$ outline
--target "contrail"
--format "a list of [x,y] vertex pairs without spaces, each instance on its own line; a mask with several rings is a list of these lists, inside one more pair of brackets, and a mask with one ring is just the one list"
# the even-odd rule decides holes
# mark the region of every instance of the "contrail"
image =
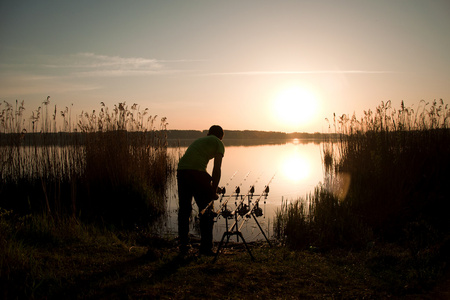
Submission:
[[389,71],[385,71],[351,70],[319,70],[317,71],[258,71],[236,72],[209,73],[203,75],[216,76],[239,75],[244,75],[242,76],[251,75],[279,75],[312,74],[376,74],[393,73]]

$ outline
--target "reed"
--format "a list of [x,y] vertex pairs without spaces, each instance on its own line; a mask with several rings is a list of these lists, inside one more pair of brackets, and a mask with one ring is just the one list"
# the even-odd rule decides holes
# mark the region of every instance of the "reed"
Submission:
[[148,109],[142,110],[135,104],[130,107],[124,103],[120,103],[110,110],[102,103],[99,111],[85,112],[78,116],[76,125],[72,123],[71,111],[68,107],[58,112],[57,106],[50,110],[50,100],[48,97],[37,110],[33,111],[28,121],[24,116],[25,107],[23,102],[14,107],[6,102],[2,103],[0,119],[0,176],[2,180],[0,190],[0,207],[13,210],[19,214],[43,213],[55,219],[60,219],[67,215],[76,218],[113,224],[117,226],[132,226],[152,221],[158,216],[164,213],[164,193],[167,182],[168,174],[173,170],[173,163],[168,156],[165,132],[167,124],[166,118],[161,118],[159,124],[155,124],[157,116],[149,116]]
[[[392,108],[390,101],[381,103],[374,111],[365,111],[361,118],[346,115],[334,116],[329,128],[340,135],[340,139],[323,142],[324,184],[319,186],[313,195],[281,208],[278,213],[275,231],[286,243],[298,247],[309,245],[322,247],[337,246],[363,247],[376,239],[403,243],[417,252],[418,244],[422,250],[437,242],[448,243],[450,223],[447,214],[449,210],[448,173],[450,166],[450,108],[441,100],[430,103],[420,102],[417,108],[406,108],[403,101],[399,110]],[[299,203],[309,203],[309,207]]]

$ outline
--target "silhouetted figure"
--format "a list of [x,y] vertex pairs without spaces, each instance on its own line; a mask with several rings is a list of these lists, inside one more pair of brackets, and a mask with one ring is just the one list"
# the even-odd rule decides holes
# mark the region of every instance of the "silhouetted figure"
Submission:
[[[183,156],[179,161],[177,173],[179,202],[178,225],[178,230],[180,245],[180,253],[186,253],[189,248],[189,219],[192,209],[192,198],[193,196],[200,212],[212,201],[218,199],[217,190],[221,175],[221,165],[225,150],[222,140],[224,133],[222,128],[217,125],[211,126],[207,135],[194,141],[188,148]],[[213,233],[214,215],[212,210],[208,210],[200,216],[200,226],[201,238],[200,253],[204,255],[214,255],[212,250],[213,242]],[[214,165],[211,177],[206,170],[208,162],[214,158]]]

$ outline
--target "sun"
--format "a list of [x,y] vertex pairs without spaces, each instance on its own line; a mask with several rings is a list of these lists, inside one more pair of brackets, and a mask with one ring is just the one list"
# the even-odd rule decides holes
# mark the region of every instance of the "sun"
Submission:
[[302,126],[307,125],[316,118],[318,104],[316,96],[310,91],[299,86],[293,86],[282,90],[277,94],[275,96],[273,102],[273,113],[275,118],[278,123],[282,124],[291,129],[296,129]]

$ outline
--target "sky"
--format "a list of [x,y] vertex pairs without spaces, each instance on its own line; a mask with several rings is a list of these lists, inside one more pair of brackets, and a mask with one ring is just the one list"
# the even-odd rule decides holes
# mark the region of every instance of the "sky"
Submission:
[[102,101],[110,108],[121,102],[139,105],[140,109],[148,108],[151,114],[167,118],[168,129],[185,129],[204,130],[217,123],[227,130],[255,130],[293,132],[326,132],[328,128],[325,118],[343,114],[359,114],[389,100],[398,109],[402,100],[413,109],[422,99],[431,103],[435,98],[450,101],[450,0],[349,0],[257,1],[253,0],[207,1],[202,0],[178,1],[54,0],[12,1],[0,0],[0,101],[12,103],[23,100],[28,113],[38,108],[50,95],[50,105],[56,105],[59,110],[70,106],[74,117],[83,111],[99,110]]

